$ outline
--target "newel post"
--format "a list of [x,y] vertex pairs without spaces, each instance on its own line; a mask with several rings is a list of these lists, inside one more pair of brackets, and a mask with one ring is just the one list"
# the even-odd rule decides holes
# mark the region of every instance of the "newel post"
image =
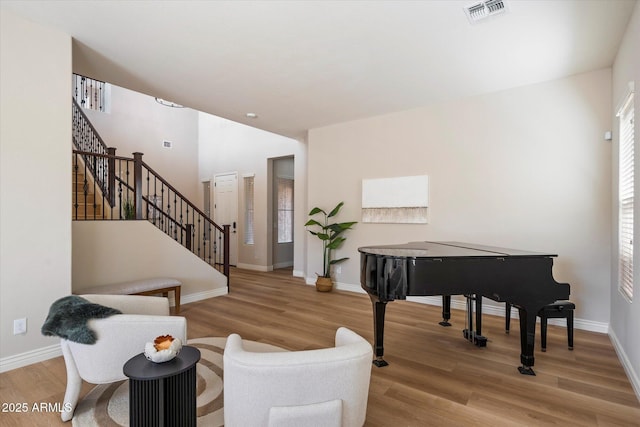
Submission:
[[134,192],[135,218],[139,220],[139,219],[143,219],[142,206],[143,208],[142,197],[143,190],[142,187],[142,159],[143,153],[137,152],[133,152],[134,162]]
[[107,147],[108,161],[108,199],[111,207],[115,206],[115,196],[116,192],[115,177],[116,179],[115,163],[116,147]]
[[229,289],[229,272],[230,250],[230,225],[226,224],[222,226],[224,231],[223,244],[223,273],[227,278],[227,286]]

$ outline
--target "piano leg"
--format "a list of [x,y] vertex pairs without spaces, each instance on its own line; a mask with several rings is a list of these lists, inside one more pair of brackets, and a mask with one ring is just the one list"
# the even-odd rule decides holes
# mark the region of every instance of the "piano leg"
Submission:
[[442,298],[442,314],[443,320],[438,323],[442,326],[447,327],[452,325],[449,321],[451,316],[450,310],[451,304],[451,296],[449,295],[443,295]]
[[374,347],[375,359],[371,362],[378,367],[383,367],[389,364],[383,360],[384,347],[383,349],[384,330],[385,312],[387,303],[379,301],[377,298],[370,294],[371,302],[372,300],[374,319]]
[[522,366],[518,368],[519,372],[524,375],[530,375],[534,376],[536,375],[532,368],[534,365],[534,349],[535,339],[536,317],[536,310],[529,310],[533,313],[529,313],[525,310],[519,307],[518,306],[519,311],[520,323],[521,345],[521,360]]

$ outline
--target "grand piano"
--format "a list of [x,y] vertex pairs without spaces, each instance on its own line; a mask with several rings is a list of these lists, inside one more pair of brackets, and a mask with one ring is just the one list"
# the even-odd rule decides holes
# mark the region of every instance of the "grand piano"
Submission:
[[408,296],[461,295],[484,297],[501,302],[508,302],[518,309],[520,318],[521,360],[520,373],[533,376],[536,315],[541,308],[557,300],[569,299],[570,285],[556,282],[552,274],[553,258],[558,255],[494,247],[458,242],[435,242],[423,241],[397,245],[370,246],[359,248],[361,260],[361,286],[371,297],[374,317],[375,353],[374,365],[381,367],[389,364],[383,359],[384,321],[387,302],[404,299]]

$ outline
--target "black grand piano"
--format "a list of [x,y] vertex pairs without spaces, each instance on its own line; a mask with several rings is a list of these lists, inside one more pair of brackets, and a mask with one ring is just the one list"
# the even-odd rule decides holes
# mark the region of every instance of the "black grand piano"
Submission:
[[521,366],[519,370],[522,374],[533,375],[536,316],[541,308],[555,301],[569,299],[570,285],[558,283],[552,277],[553,258],[558,255],[524,251],[457,242],[426,242],[362,247],[358,249],[361,255],[361,286],[370,296],[374,313],[375,357],[374,364],[379,367],[388,365],[383,359],[384,320],[386,304],[397,299],[404,300],[407,296],[460,295],[470,295],[483,296],[499,302],[508,302],[519,310],[521,342]]

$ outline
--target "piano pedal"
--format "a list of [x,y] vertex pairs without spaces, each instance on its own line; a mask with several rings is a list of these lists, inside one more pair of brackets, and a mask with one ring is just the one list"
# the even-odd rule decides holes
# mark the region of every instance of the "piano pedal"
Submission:
[[519,367],[518,368],[519,372],[524,375],[535,376],[537,376],[536,375],[532,368],[527,366],[521,366]]
[[444,321],[439,322],[439,326],[440,325],[444,327],[448,327],[452,325],[451,324],[448,320],[444,319],[442,320]]
[[472,341],[476,346],[481,347],[486,347],[487,345],[487,338],[481,335],[477,335],[472,330],[471,334],[468,329],[464,329],[463,331],[463,335],[468,341]]

